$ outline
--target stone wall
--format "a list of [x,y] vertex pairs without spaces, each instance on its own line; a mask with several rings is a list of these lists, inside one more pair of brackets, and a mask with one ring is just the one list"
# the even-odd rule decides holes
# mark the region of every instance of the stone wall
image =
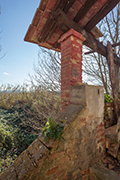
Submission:
[[37,138],[15,161],[12,166],[5,171],[1,176],[2,180],[48,180],[54,180],[52,179],[61,180],[67,180],[65,179],[74,180],[85,180],[89,179],[89,168],[99,160],[99,158],[104,156],[105,150],[105,132],[103,120],[104,102],[104,96],[102,87],[98,87],[81,84],[81,85],[72,87],[70,93],[70,100],[71,104],[61,113],[57,120],[65,125],[63,136],[63,139],[60,141],[57,140],[53,142],[45,142],[42,135]]

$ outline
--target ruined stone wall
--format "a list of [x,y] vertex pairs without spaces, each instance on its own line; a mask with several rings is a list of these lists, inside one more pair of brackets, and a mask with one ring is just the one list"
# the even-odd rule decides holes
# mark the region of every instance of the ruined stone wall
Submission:
[[71,103],[60,115],[57,120],[65,124],[63,139],[60,141],[57,140],[53,142],[45,142],[42,136],[40,136],[17,158],[11,167],[4,172],[1,176],[2,180],[37,180],[54,180],[52,179],[61,180],[67,180],[65,179],[74,180],[85,180],[89,179],[89,169],[93,164],[97,163],[99,158],[104,156],[105,150],[105,131],[103,121],[103,115],[104,103],[103,91],[102,87],[89,86],[82,84],[83,85],[72,87],[71,90]]

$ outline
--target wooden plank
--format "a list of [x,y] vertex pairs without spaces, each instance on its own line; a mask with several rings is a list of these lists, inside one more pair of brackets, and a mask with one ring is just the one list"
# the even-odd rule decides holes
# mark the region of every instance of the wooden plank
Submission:
[[38,23],[43,14],[43,11],[38,8],[37,8],[36,12],[32,21],[32,25],[35,26],[37,26]]
[[38,36],[38,40],[40,43],[44,41],[44,40],[48,34],[50,29],[52,28],[55,23],[55,22],[51,17],[50,15],[45,25],[44,26],[42,31],[39,37]]
[[[41,34],[38,39],[39,42],[44,42],[48,40],[52,35],[57,27],[56,28],[55,22],[52,18],[51,16],[49,19],[48,17],[48,19],[45,26],[44,27],[41,33]],[[76,0],[71,0],[67,1],[63,0],[59,0],[55,5],[51,13],[52,15],[53,11],[54,13],[56,9],[59,8],[65,12],[66,14],[70,8],[75,1]]]
[[[44,41],[47,41],[53,34],[57,27],[56,23],[54,23],[54,24],[51,29],[50,29],[48,34],[47,35],[45,39],[44,37]],[[63,10],[66,14],[70,8],[76,0],[70,0],[70,2],[69,0],[67,4],[63,9]]]
[[[52,16],[49,16],[49,17],[41,33],[41,34],[38,39],[39,42],[44,42],[49,35],[49,39],[50,38],[55,29],[54,24],[55,26],[55,22],[52,18]],[[55,5],[51,13],[55,12],[55,10],[59,7],[61,10],[65,10],[63,9],[67,6],[68,2],[69,1],[62,0],[58,0]],[[50,32],[51,31],[53,32]]]
[[[55,23],[51,15],[48,17],[48,18],[46,23],[39,37],[38,36],[38,41],[41,42],[43,42],[45,37],[47,36],[48,32],[51,28],[51,26],[52,28],[54,23]],[[60,7],[61,2],[63,2],[63,0],[58,0],[55,5],[52,11],[54,12],[57,8],[59,5]]]
[[107,2],[98,12],[87,24],[84,28],[89,32],[90,32],[93,27],[101,20],[116,6],[118,4],[120,0],[108,0]]
[[115,117],[117,121],[118,119],[118,94],[117,87],[116,78],[115,71],[114,58],[112,48],[112,46],[109,41],[107,44],[107,59],[109,71],[110,80],[111,82],[112,92],[114,100],[113,103],[114,101],[114,105]]
[[48,0],[41,0],[39,7],[40,10],[44,11],[46,7],[46,5],[48,2]]
[[69,0],[67,3],[67,4],[63,10],[66,14],[70,8],[76,0]]
[[[113,47],[120,46],[120,42],[116,43],[111,45]],[[93,53],[94,53],[94,51],[90,51],[83,54],[87,55]],[[102,43],[102,42],[101,41],[101,43]]]
[[93,34],[95,38],[98,38],[103,36],[102,32],[95,26],[91,31],[91,34]]
[[[72,28],[73,29],[77,31],[83,35],[86,39],[86,41],[84,41],[84,44],[90,48],[94,51],[97,52],[105,57],[107,57],[107,48],[96,39],[89,33],[84,29],[81,28],[79,24],[76,23],[71,19],[62,11],[59,8],[53,15],[54,20],[55,20],[57,25],[59,29],[65,33],[66,32],[70,29]],[[120,65],[120,59],[115,53],[114,55],[114,61],[119,67]],[[57,46],[59,47],[60,44],[55,43],[54,47]]]
[[74,18],[74,21],[78,23],[86,14],[90,9],[97,1],[98,0],[87,0],[80,9]]
[[55,22],[48,33],[44,39],[44,41],[50,40],[49,39],[53,34],[57,27],[56,22]]

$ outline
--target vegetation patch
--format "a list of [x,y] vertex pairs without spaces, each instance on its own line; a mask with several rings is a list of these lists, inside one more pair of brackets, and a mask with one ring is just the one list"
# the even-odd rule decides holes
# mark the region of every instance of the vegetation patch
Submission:
[[111,96],[104,93],[104,102],[107,103],[112,103],[113,102],[113,98]]
[[42,131],[44,135],[44,139],[48,141],[49,140],[51,139],[56,140],[58,138],[60,140],[64,137],[62,137],[64,126],[65,125],[62,125],[56,122],[52,116],[51,118],[49,118],[45,125],[45,126],[42,130]]
[[9,85],[10,86],[4,87],[0,87],[0,142],[0,173],[1,173],[10,165],[11,165],[18,156],[35,140],[40,133],[46,122],[48,118],[52,115],[52,117],[56,118],[60,112],[60,99],[59,95],[48,92],[43,91],[42,92],[40,88],[31,88],[28,92],[27,87],[13,87]]

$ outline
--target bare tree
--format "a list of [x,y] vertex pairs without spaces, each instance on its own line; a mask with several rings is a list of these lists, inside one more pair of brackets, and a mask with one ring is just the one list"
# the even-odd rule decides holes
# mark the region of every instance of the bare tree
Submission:
[[[85,76],[84,80],[87,82],[92,82],[92,84],[98,84],[104,86],[105,92],[108,94],[112,93],[111,92],[111,85],[109,77],[109,74],[108,65],[106,60],[107,59],[102,56],[96,53],[92,53],[94,54],[84,56],[83,67],[84,74]],[[114,43],[120,42],[120,2],[98,25],[99,30],[100,29],[103,34],[103,37],[99,39],[104,45],[108,45],[107,44],[108,39],[111,43],[112,44],[116,44]],[[116,46],[118,47],[114,47],[113,49],[118,56],[120,55],[120,46]],[[116,75],[118,81],[119,71],[119,67],[116,66],[115,68],[116,70]],[[120,84],[117,81],[118,85]]]
[[60,62],[61,56],[61,54],[57,52],[51,50],[43,49],[45,48],[40,48],[38,55],[38,63],[36,64],[34,64],[34,74],[32,75],[29,74],[31,84],[34,86],[39,86],[41,89],[54,92],[59,92],[60,90],[61,77],[60,76],[61,60]]
[[[108,93],[111,92],[111,87],[109,77],[109,73],[107,64],[106,59],[102,56],[95,53],[92,54],[92,55],[88,57],[84,57],[83,66],[84,66],[83,68],[84,78],[85,82],[90,83],[97,85],[100,85],[104,87],[106,94],[110,94]],[[86,75],[88,76],[85,76]]]

